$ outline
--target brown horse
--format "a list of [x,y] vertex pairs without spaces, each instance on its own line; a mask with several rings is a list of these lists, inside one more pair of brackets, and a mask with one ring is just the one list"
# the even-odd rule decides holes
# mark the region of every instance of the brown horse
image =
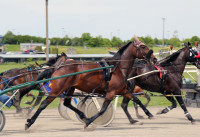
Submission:
[[[180,90],[182,83],[182,78],[183,72],[185,68],[186,63],[189,62],[194,65],[199,69],[200,69],[200,58],[196,56],[196,55],[195,51],[191,48],[190,43],[189,44],[185,44],[185,47],[181,49],[169,56],[165,58],[163,62],[157,65],[157,67],[159,66],[161,67],[165,70],[167,70],[167,73],[159,73],[161,72],[153,73],[139,77],[134,80],[131,81],[140,86],[142,88],[152,92],[158,92],[164,95],[172,95],[170,96],[166,96],[166,97],[172,104],[172,105],[158,112],[158,114],[164,114],[177,107],[176,101],[175,100],[173,96],[174,95],[179,104],[183,110],[186,116],[192,123],[195,122],[195,121],[189,113],[183,101],[183,99],[181,95],[181,90]],[[139,67],[135,66],[130,74],[130,77],[133,76],[142,74],[151,71],[156,70],[156,67],[148,64],[146,64],[142,67]],[[128,103],[129,99],[128,101],[123,101],[123,103]]]
[[[143,50],[139,50],[139,48],[137,48],[135,54],[137,57],[137,54],[142,54],[143,58],[146,58],[144,59],[135,59],[134,61],[132,60],[128,60],[127,61],[128,57],[132,56],[132,54],[130,50],[126,50],[126,51],[122,53],[121,58],[120,68],[125,79],[126,79],[129,77],[131,70],[132,72],[132,67],[134,62],[141,62],[142,64],[148,62],[152,62],[148,59],[153,59],[152,61],[154,64],[157,60],[153,54],[152,56],[153,51],[150,50],[147,55],[144,55],[141,51]],[[134,123],[135,119],[134,121],[128,111],[128,104],[123,102],[122,102],[121,106],[123,109],[129,120],[131,124]],[[144,111],[149,118],[153,117],[153,115],[149,114],[149,111],[147,111],[146,107],[142,104],[140,100],[134,96],[133,95],[134,101],[134,103],[137,103]],[[134,37],[134,41],[135,45],[141,49],[145,50],[149,50],[148,47],[135,36]],[[128,81],[127,80],[128,84],[128,89],[130,93],[136,92],[134,90],[134,84]],[[124,97],[123,101],[127,101],[131,99],[128,98]],[[138,112],[136,107],[136,109],[136,115]],[[142,118],[142,117],[138,115],[138,117]],[[149,57],[151,56],[152,58]]]
[[[80,119],[85,122],[85,127],[86,127],[105,112],[110,102],[114,99],[115,95],[122,95],[125,97],[135,101],[136,97],[132,93],[128,92],[127,88],[126,79],[123,74],[120,67],[121,62],[125,62],[131,66],[126,66],[129,72],[132,68],[133,63],[135,58],[147,58],[144,56],[148,56],[150,51],[145,45],[138,45],[137,46],[135,42],[131,42],[124,46],[116,53],[112,59],[104,63],[105,64],[114,65],[114,68],[89,72],[77,75],[59,79],[51,81],[52,87],[51,92],[48,97],[44,100],[36,112],[31,118],[32,119],[28,119],[24,129],[28,129],[35,121],[41,112],[43,110],[58,96],[64,93],[65,95],[70,97],[70,98],[65,98],[64,103],[65,106],[68,107],[74,111],[79,115]],[[105,99],[101,109],[99,113],[90,118],[86,118],[85,114],[76,108],[71,105],[71,97],[73,95],[75,88],[85,92],[90,93],[104,95]],[[76,72],[82,71],[95,68],[98,68],[102,66],[102,63],[85,63],[81,61],[66,61],[65,57],[63,57],[57,61],[54,69],[48,69],[40,74],[37,80],[40,80],[49,75],[52,77],[55,77]],[[147,115],[152,116],[152,115],[147,109],[145,111]],[[132,120],[132,123],[138,123],[138,120]],[[121,59],[123,54],[126,58]],[[103,75],[109,72],[111,72],[107,75]],[[110,75],[110,77],[106,76]]]
[[[50,58],[48,62],[44,64],[42,64],[42,66],[37,63],[34,65],[24,68],[16,68],[8,70],[4,72],[0,73],[0,89],[3,90],[11,86],[13,86],[36,80],[42,69],[41,67],[45,65],[51,66],[52,65],[57,61],[57,59],[61,57],[60,55],[57,55],[57,57],[54,57]],[[22,110],[22,108],[20,106],[21,99],[18,98],[19,94],[21,94],[26,95],[20,92],[24,89],[20,89],[18,93],[16,94],[14,102],[14,106],[16,107],[16,113],[20,113]],[[33,109],[33,108],[39,104],[42,98],[43,95],[44,97],[44,92],[39,92],[39,94],[35,103],[35,104],[30,107],[30,109],[28,109],[28,113],[30,113]],[[29,94],[27,95],[33,97],[33,100],[29,102],[24,102],[27,104],[32,104],[35,98],[33,95]],[[40,90],[42,89],[38,86],[36,86],[35,88],[36,90]]]

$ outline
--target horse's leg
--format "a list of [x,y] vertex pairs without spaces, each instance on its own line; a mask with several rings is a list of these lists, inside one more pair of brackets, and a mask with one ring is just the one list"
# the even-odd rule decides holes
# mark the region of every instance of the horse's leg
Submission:
[[172,105],[165,108],[166,109],[161,110],[158,112],[156,113],[159,114],[163,114],[167,113],[174,108],[178,107],[177,106],[177,104],[174,98],[175,97],[166,97],[172,104]]
[[13,102],[14,100],[13,105],[16,109],[16,113],[21,113],[22,112],[22,108],[20,106],[21,99],[20,98],[20,92],[16,93],[14,99],[13,98]]
[[87,119],[85,115],[82,111],[78,110],[77,108],[72,105],[71,104],[71,99],[73,98],[65,98],[64,101],[63,105],[69,108],[78,114],[81,120],[85,122],[86,122],[86,118]]
[[32,100],[30,101],[23,102],[26,104],[31,105],[35,99],[35,96],[33,94],[29,93],[27,93],[28,98],[29,97],[32,97]]
[[[191,123],[194,123],[195,121],[192,117],[187,110],[187,109],[183,101],[183,98],[180,96],[176,96],[176,98],[179,104],[184,111],[185,115],[188,119],[189,121],[190,119]],[[175,94],[178,95],[182,95],[180,94]]]
[[151,99],[149,95],[145,93],[144,92],[145,96],[146,100],[147,98],[147,102],[145,103],[145,107],[147,107]]
[[127,98],[124,97],[122,102],[121,105],[121,106],[129,120],[132,125],[134,123],[138,121],[134,120],[133,119],[128,111],[128,104],[130,100],[131,99]]
[[[108,106],[109,106],[110,103],[113,99],[115,95],[113,94],[106,94],[106,96],[103,103],[101,110],[95,115],[88,119],[86,119],[85,126],[84,128],[88,127],[92,122],[100,116],[106,111]],[[111,93],[113,92],[108,92]]]
[[[138,110],[138,106],[134,101],[133,104],[134,102],[134,106],[136,113],[136,115],[138,119],[143,119],[144,117],[140,115],[139,114]],[[147,100],[144,106],[147,107],[148,103],[149,105],[150,100],[150,96],[148,94],[144,93],[144,96]]]
[[35,121],[39,115],[42,111],[43,110],[56,98],[54,97],[52,97],[48,96],[42,103],[38,109],[35,113],[31,118],[32,119],[27,119],[27,123],[25,125],[25,130],[27,130]]
[[133,101],[139,105],[143,110],[148,117],[149,119],[153,117],[153,116],[146,108],[136,96],[132,94]]
[[153,117],[153,116],[146,108],[137,97],[133,94],[132,94],[133,89],[134,91],[135,86],[135,82],[133,79],[132,81],[128,81],[127,85],[128,83],[128,89],[130,94],[131,92],[132,95],[131,100],[133,101],[140,106],[145,113],[148,117],[149,119]]
[[38,96],[34,104],[34,105],[31,106],[28,110],[27,116],[28,115],[29,115],[35,107],[35,106],[39,105],[42,99],[45,94],[44,92],[39,92]]
[[136,114],[137,118],[140,119],[144,119],[144,117],[139,114],[138,107],[137,103],[133,102]]
[[[130,100],[130,98],[126,97],[124,97],[122,102],[121,105],[121,106],[125,113],[128,118],[129,122],[132,124],[137,124],[135,123],[140,122],[138,121],[133,119],[128,111],[128,104]],[[136,103],[136,105],[137,105],[137,104]]]

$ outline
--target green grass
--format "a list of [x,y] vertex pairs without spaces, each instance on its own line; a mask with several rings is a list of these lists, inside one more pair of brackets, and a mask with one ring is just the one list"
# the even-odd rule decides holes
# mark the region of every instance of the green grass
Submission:
[[[110,49],[109,49],[106,47],[87,47],[87,50],[85,50],[83,46],[59,46],[59,48],[58,53],[62,53],[62,52],[66,53],[66,49],[68,48],[72,48],[76,49],[76,54],[108,54],[109,52],[109,50],[114,50],[115,51],[119,49],[111,47]],[[6,45],[5,51],[18,51],[19,53],[20,49],[20,45]],[[52,48],[56,48],[58,46],[54,46],[52,45],[51,44],[50,49]]]
[[[76,49],[76,53],[79,54],[108,54],[110,49],[112,51],[117,51],[118,49],[119,48],[112,47],[111,46],[109,50],[107,47],[87,47],[87,50],[85,50],[83,46],[59,46],[59,50],[58,52],[60,53],[65,52],[66,54],[66,49],[68,48],[72,48]],[[6,47],[5,51],[20,51],[20,45],[6,45]],[[153,53],[159,53],[159,50],[163,49],[167,49],[168,51],[169,47],[157,47],[153,46],[155,47],[149,48],[151,49],[155,52]],[[174,47],[173,50],[177,50],[182,48],[181,47]],[[58,46],[55,46],[51,45],[50,48],[55,48]]]
[[[25,66],[23,62],[19,63],[12,62],[0,64],[0,69],[1,67],[0,72],[0,73],[10,69],[19,68],[23,68],[27,67],[31,65],[34,65],[36,63],[34,61],[30,62],[26,62]],[[43,64],[45,62],[43,61],[37,61],[39,64]]]

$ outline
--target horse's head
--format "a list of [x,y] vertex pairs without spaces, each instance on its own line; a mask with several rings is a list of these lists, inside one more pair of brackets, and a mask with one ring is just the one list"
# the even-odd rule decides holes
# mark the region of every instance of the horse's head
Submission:
[[55,57],[50,58],[47,62],[46,65],[51,66],[55,64],[60,57],[65,57],[66,59],[67,55],[63,52],[62,51],[61,55],[56,54],[58,55]]
[[61,53],[61,54],[58,59],[57,59],[55,64],[53,65],[55,66],[59,66],[66,61],[67,55],[65,53]]
[[188,42],[188,44],[184,43],[185,47],[189,49],[189,55],[188,62],[189,62],[194,65],[199,69],[200,69],[200,52],[199,54],[196,50],[192,49],[192,45]]
[[134,51],[136,56],[136,58],[143,58],[148,60],[149,62],[150,60],[151,58],[154,63],[155,63],[157,62],[157,58],[153,55],[153,50],[150,50],[147,45],[146,45],[138,39],[136,35],[134,36],[134,40],[133,44],[136,49],[136,51]]

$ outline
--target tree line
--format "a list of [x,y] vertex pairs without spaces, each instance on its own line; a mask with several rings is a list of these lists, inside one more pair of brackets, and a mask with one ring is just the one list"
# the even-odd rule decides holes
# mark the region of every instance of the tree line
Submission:
[[[98,47],[117,47],[121,46],[129,41],[133,41],[135,39],[133,38],[129,39],[131,40],[124,41],[119,38],[120,37],[113,36],[112,39],[104,38],[102,36],[92,37],[90,33],[84,33],[80,36],[82,37],[77,37],[71,38],[67,35],[64,37],[63,38],[57,37],[50,38],[51,45],[68,46],[79,46]],[[32,36],[26,35],[16,35],[10,31],[8,31],[4,36],[4,43],[7,44],[11,44],[30,43],[30,42],[37,43],[42,43],[46,44],[46,38]],[[200,42],[200,38],[198,36],[194,36],[190,38],[182,40],[182,42],[175,34],[172,38],[168,39],[164,39],[165,46],[166,45],[171,45],[175,47],[177,47],[181,46],[181,43],[190,42],[193,46],[197,41],[198,43]],[[153,38],[149,36],[145,36],[147,37],[139,37],[139,39],[147,45],[151,47],[157,45],[162,45],[163,39]]]

